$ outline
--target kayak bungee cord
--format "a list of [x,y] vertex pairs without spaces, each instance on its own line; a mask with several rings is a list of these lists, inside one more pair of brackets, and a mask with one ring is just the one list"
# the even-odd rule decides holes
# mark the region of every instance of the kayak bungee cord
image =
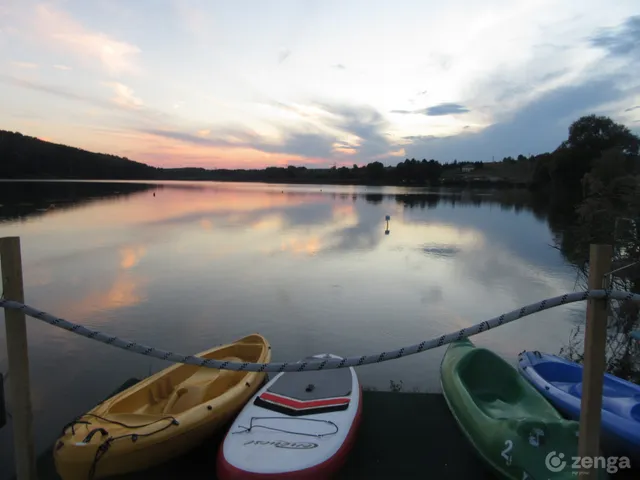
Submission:
[[172,416],[166,416],[148,423],[137,425],[130,425],[98,415],[89,413],[81,415],[64,426],[62,430],[62,435],[65,435],[68,428],[72,428],[72,434],[75,435],[74,425],[80,424],[91,425],[91,422],[86,420],[81,420],[85,417],[92,417],[107,423],[109,423],[120,426],[124,428],[132,429],[143,428],[165,420],[171,420],[173,425],[179,425],[178,420]]
[[225,370],[259,372],[297,372],[354,367],[393,360],[443,346],[457,340],[469,337],[538,312],[558,306],[589,299],[612,299],[640,303],[640,295],[622,291],[604,290],[588,290],[581,292],[574,292],[543,300],[512,311],[463,329],[412,345],[388,352],[337,359],[333,358],[306,361],[263,363],[237,362],[223,361],[179,354],[111,336],[54,316],[19,302],[0,298],[0,307],[22,310],[24,314],[81,336],[123,349],[135,353],[172,362]]
[[[242,430],[231,432],[233,434],[239,434],[250,433],[255,428],[263,428],[269,430],[296,435],[308,436],[316,438],[321,438],[338,433],[339,427],[333,422],[328,420],[293,417],[288,418],[284,417],[251,417],[249,427],[238,425]],[[333,426],[335,430],[331,432],[318,434],[291,431],[262,425],[254,424],[254,420],[283,420],[283,418],[287,420],[295,420],[309,422],[317,422]]]
[[[129,426],[121,422],[115,421],[93,414],[86,414],[85,416],[92,416],[102,420],[128,428],[132,429],[145,427],[159,422],[165,420],[171,420],[171,422],[152,432],[146,433],[130,433],[121,435],[114,437],[110,436],[97,447],[88,475],[88,480],[92,480],[95,476],[98,462],[108,451],[114,441],[126,438],[131,438],[132,442],[136,442],[141,437],[148,437],[154,435],[163,431],[174,425],[179,425],[179,423],[174,417],[170,416],[164,417],[149,423],[142,425]],[[83,441],[83,443],[88,443],[96,433],[101,433],[102,437],[110,434],[103,428],[97,428],[90,431]]]

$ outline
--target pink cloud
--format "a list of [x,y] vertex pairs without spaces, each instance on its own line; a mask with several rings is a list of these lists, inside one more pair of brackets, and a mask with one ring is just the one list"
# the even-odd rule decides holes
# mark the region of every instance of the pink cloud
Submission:
[[37,69],[38,65],[34,63],[28,62],[16,61],[11,62],[12,67],[13,66],[22,69],[31,69],[29,70]]
[[118,76],[124,74],[136,74],[139,70],[137,62],[140,49],[136,46],[126,42],[115,39],[106,34],[92,31],[83,26],[66,13],[47,5],[38,5],[35,9],[35,15],[33,19],[33,24],[38,37],[48,42],[52,42],[85,60],[97,61],[111,76]]
[[143,107],[143,101],[139,98],[134,95],[134,91],[129,87],[121,83],[115,82],[111,82],[106,84],[114,90],[115,96],[112,98],[113,102],[120,106],[127,108],[133,109],[137,109]]

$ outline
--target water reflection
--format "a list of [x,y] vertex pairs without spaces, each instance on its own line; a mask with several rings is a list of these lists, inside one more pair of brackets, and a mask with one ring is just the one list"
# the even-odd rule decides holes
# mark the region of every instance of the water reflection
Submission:
[[23,182],[7,181],[0,181],[0,222],[13,221],[55,213],[79,207],[93,201],[97,201],[120,196],[125,196],[156,188],[153,185],[145,184],[110,182],[106,183],[82,182],[53,182],[27,181]]
[[[9,187],[17,196],[8,195],[3,185],[1,236],[21,235],[27,303],[104,331],[169,350],[194,353],[258,330],[271,340],[274,361],[290,361],[318,352],[352,355],[399,347],[464,327],[534,301],[574,289],[573,271],[550,245],[553,239],[542,209],[523,192],[438,191],[384,187],[318,186],[180,182],[111,184],[66,182]],[[96,344],[45,325],[29,323],[33,378],[38,397],[57,400],[37,405],[38,449],[47,447],[65,422],[93,405],[126,378],[162,368],[165,364]],[[582,306],[556,309],[478,336],[476,341],[512,359],[522,349],[559,350],[572,326],[571,315]],[[362,384],[386,390],[390,379],[403,381],[408,390],[438,391],[439,349],[401,360],[359,369]],[[3,445],[11,440],[0,430],[0,472],[11,458]],[[73,208],[58,209],[61,199],[73,199]],[[48,202],[57,205],[53,210],[37,210]],[[0,350],[0,367],[5,365],[4,350]],[[0,329],[0,345],[4,340],[4,329]]]

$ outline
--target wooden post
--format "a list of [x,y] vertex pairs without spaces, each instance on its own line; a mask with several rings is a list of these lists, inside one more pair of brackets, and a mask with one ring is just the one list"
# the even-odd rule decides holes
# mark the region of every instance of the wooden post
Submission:
[[4,395],[4,377],[1,371],[0,373],[0,429],[4,427],[6,423],[6,409]]
[[[603,299],[588,299],[584,347],[584,364],[582,382],[582,388],[578,455],[583,458],[594,458],[599,456],[600,450],[600,433],[603,381],[605,369],[605,356],[607,325],[607,301]],[[589,289],[600,289],[605,288],[604,275],[610,271],[612,252],[612,247],[608,245],[590,245],[589,277],[588,284]],[[593,469],[586,469],[582,472],[589,478],[597,478],[597,471]]]
[[[17,480],[35,480],[37,476],[33,438],[33,420],[30,390],[28,350],[26,325],[24,313],[20,310],[5,309],[6,336],[9,370],[11,375],[10,388],[11,403],[13,411],[13,424],[14,454],[16,465]],[[19,237],[0,238],[0,259],[4,297],[8,300],[12,300],[24,303],[24,297],[20,242]]]

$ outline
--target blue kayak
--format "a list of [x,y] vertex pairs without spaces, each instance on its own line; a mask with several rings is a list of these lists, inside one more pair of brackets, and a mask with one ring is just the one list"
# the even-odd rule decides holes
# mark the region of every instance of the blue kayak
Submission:
[[[640,458],[640,386],[634,384],[609,374],[605,374],[603,386],[603,402],[601,418],[601,443],[604,449],[616,454],[620,453],[638,459]],[[519,355],[518,368],[520,372],[539,392],[543,394],[556,409],[571,419],[578,420],[580,415],[583,366],[557,356],[542,353],[525,351]]]

